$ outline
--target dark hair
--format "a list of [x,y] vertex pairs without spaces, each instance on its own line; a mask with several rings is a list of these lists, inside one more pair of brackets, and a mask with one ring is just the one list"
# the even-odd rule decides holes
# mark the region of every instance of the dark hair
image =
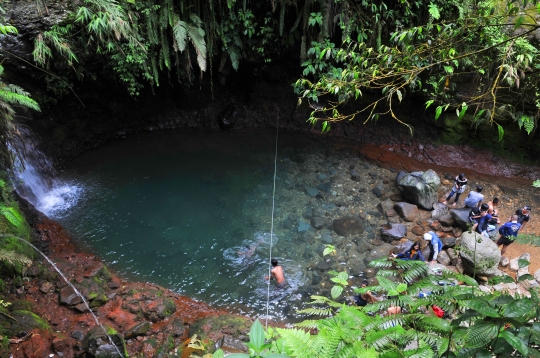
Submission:
[[493,200],[493,204],[499,203],[499,200],[496,196]]
[[273,266],[277,266],[278,264],[278,260],[274,258],[272,260],[271,258],[271,263]]
[[416,241],[414,242],[413,243],[411,247],[411,248],[415,248],[413,247],[418,245],[419,249],[420,247],[420,243],[417,241]]
[[481,192],[483,189],[484,188],[480,185],[477,185],[476,190],[477,192]]
[[489,209],[489,205],[485,203],[484,202],[481,206],[481,211],[487,211]]
[[524,209],[528,210],[526,211],[531,211],[531,207],[529,206],[524,206]]
[[367,285],[365,286],[369,285],[369,282],[367,280],[363,280],[361,284],[363,285]]
[[465,176],[464,173],[460,173],[458,177],[460,180],[463,180]]

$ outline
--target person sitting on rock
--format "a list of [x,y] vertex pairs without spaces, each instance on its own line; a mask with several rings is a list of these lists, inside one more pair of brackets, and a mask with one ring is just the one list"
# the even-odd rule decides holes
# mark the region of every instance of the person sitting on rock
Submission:
[[464,202],[465,206],[471,208],[473,208],[477,206],[482,202],[483,202],[484,198],[483,194],[480,193],[483,189],[482,185],[478,185],[475,191],[470,191],[467,197]]
[[511,220],[499,228],[500,237],[496,244],[499,246],[503,245],[501,251],[501,255],[504,255],[509,245],[513,243],[515,240],[519,231],[523,227],[518,221],[518,215],[514,214],[511,218]]
[[419,242],[414,242],[412,246],[407,250],[403,253],[397,255],[393,254],[391,255],[395,258],[401,259],[404,260],[414,260],[425,261],[424,257],[420,249],[420,245]]
[[437,259],[439,252],[443,249],[443,245],[440,239],[435,232],[431,231],[429,232],[424,234],[424,240],[429,241],[430,253],[428,258],[428,262],[431,264],[435,263]]
[[[369,303],[373,303],[378,301],[377,300],[370,291],[367,291],[366,293],[358,295],[359,296],[354,296],[354,298],[356,305],[361,306],[365,306]],[[361,285],[362,289],[363,288],[368,286],[368,281],[364,280]]]
[[500,202],[500,201],[496,196],[492,201],[488,202],[488,212],[492,217],[491,221],[490,219],[490,224],[497,225],[495,224],[500,224],[500,221],[498,217],[498,210],[497,208]]
[[[477,224],[474,228],[476,232],[484,236],[489,238],[488,228],[489,224],[489,223],[492,219],[492,215],[488,214],[488,210],[482,210],[480,215],[480,219],[479,219]],[[482,204],[482,206],[486,205],[487,208],[487,204]]]
[[488,204],[484,203],[475,208],[471,209],[469,216],[472,225],[471,229],[472,231],[476,231],[481,220],[487,215],[489,208]]
[[517,210],[515,214],[518,216],[518,221],[521,225],[521,229],[523,229],[529,220],[530,218],[529,214],[531,210],[531,207],[529,206],[525,206],[522,208]]
[[460,196],[464,191],[466,187],[467,183],[467,179],[463,173],[460,173],[454,180],[454,184],[452,190],[446,199],[446,200],[442,203],[446,205],[449,200],[456,194],[455,200],[452,206],[456,206]]

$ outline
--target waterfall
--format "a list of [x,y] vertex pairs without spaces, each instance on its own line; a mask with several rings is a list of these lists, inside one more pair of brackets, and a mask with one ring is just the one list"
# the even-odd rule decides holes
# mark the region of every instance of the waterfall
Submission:
[[48,216],[64,211],[76,203],[79,197],[81,189],[78,185],[71,183],[61,182],[55,179],[57,173],[52,163],[46,155],[40,151],[36,144],[37,140],[31,131],[25,126],[18,125],[17,128],[19,134],[9,146],[15,157],[15,163],[14,173],[16,177],[15,184],[15,188],[19,195],[33,204],[36,208]]

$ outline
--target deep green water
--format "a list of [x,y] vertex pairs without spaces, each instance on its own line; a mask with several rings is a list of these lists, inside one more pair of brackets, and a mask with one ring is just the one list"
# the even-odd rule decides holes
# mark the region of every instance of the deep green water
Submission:
[[[275,131],[247,132],[209,132],[162,131],[135,135],[103,146],[82,155],[61,175],[61,180],[79,188],[77,203],[70,207],[57,207],[47,214],[60,221],[81,246],[97,254],[116,272],[126,278],[157,283],[177,292],[209,303],[252,314],[266,313],[266,298],[268,285],[264,278],[268,268],[275,141]],[[276,319],[285,318],[290,311],[290,303],[301,299],[296,291],[307,284],[303,268],[303,258],[287,258],[277,255],[285,269],[289,288],[283,291],[270,287],[270,313]],[[283,158],[292,163],[304,154],[322,149],[322,141],[306,138],[299,134],[280,133],[277,187],[283,186],[285,181],[293,188],[295,179],[280,171]],[[246,258],[236,253],[243,247],[258,244],[253,257]],[[273,240],[276,247],[286,252],[285,242],[278,234]],[[287,214],[277,198],[276,211],[282,218]]]

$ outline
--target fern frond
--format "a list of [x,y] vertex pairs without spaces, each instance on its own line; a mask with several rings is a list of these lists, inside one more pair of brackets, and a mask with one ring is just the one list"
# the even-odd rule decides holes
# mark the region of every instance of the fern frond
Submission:
[[18,263],[25,265],[30,265],[32,262],[32,260],[25,256],[14,251],[8,251],[4,249],[0,249],[0,260],[12,265]]
[[319,320],[304,320],[304,321],[297,323],[296,323],[293,325],[300,328],[313,329],[314,329],[318,327],[318,324]]
[[304,308],[306,309],[298,310],[297,313],[302,314],[312,315],[321,316],[330,316],[334,313],[332,309],[330,308]]
[[12,34],[18,34],[18,31],[16,27],[10,25],[6,25],[0,24],[0,33],[5,34],[3,35]]
[[394,266],[394,261],[390,260],[390,259],[386,257],[377,260],[371,261],[368,266],[374,267],[377,268],[382,268],[386,269],[391,268]]
[[285,349],[288,355],[300,358],[307,357],[317,357],[317,352],[313,348],[311,336],[310,334],[302,330],[294,329],[287,329],[275,328],[285,342]]
[[174,38],[180,52],[182,52],[185,50],[187,42],[187,25],[184,21],[178,20],[175,24],[173,28],[173,32]]
[[486,346],[490,342],[497,336],[498,332],[498,327],[492,322],[479,322],[470,327],[469,328],[466,335],[467,346],[471,348],[478,348]]

